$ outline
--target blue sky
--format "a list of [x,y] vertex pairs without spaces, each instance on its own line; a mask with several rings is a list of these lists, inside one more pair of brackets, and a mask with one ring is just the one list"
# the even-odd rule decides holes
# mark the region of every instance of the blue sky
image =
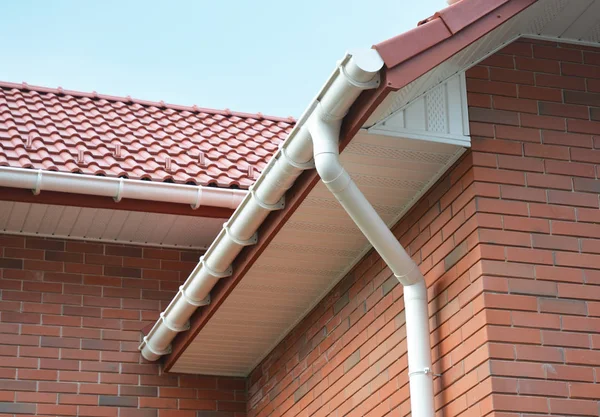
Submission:
[[321,86],[346,50],[370,46],[414,27],[418,21],[446,6],[445,0],[380,0],[371,5],[369,1],[347,0],[304,0],[300,2],[259,0],[210,1],[131,1],[63,1],[21,0],[3,3],[0,36],[3,41],[0,80],[88,91],[182,104],[284,116],[299,116]]

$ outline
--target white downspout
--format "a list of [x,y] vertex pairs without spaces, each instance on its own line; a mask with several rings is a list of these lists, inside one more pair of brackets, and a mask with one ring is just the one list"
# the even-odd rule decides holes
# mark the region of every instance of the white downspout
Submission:
[[[313,142],[315,166],[323,182],[333,194],[390,268],[404,288],[404,296],[407,338],[410,394],[411,400],[411,413],[413,417],[434,417],[433,381],[427,293],[424,277],[417,266],[386,225],[340,163],[339,156],[339,131],[344,114],[332,113],[326,102],[321,102],[309,121],[309,130]],[[355,79],[351,81],[359,85],[367,80]]]

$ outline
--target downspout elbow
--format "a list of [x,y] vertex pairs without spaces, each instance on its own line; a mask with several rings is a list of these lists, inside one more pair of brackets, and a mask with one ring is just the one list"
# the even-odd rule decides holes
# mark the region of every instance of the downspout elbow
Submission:
[[310,129],[313,142],[315,167],[324,184],[335,194],[339,193],[349,186],[351,179],[349,175],[339,161],[339,121],[325,121],[318,117],[311,123]]
[[334,106],[321,102],[317,110],[310,120],[309,129],[313,143],[315,167],[321,179],[390,268],[396,277],[404,287],[404,301],[405,305],[411,408],[412,415],[416,417],[435,417],[434,398],[427,292],[425,280],[418,267],[367,199],[361,192],[341,164],[339,152],[339,135],[341,123],[340,117],[325,110]]

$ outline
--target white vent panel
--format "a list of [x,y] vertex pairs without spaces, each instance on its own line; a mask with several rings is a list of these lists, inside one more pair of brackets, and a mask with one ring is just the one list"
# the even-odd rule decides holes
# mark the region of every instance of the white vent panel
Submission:
[[470,139],[468,129],[468,112],[466,98],[466,85],[464,72],[452,77],[398,110],[380,122],[369,128],[369,132],[377,134],[448,143],[466,146],[470,146]]

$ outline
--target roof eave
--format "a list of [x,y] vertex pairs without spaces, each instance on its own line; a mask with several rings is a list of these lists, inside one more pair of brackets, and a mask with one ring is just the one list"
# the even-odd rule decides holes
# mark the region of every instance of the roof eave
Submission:
[[[395,91],[405,86],[420,76],[439,65],[456,53],[470,45],[538,1],[539,0],[463,0],[438,13],[424,23],[412,30],[373,46],[379,53],[385,62],[387,75],[386,80],[387,87]],[[415,48],[411,45],[423,45],[423,49]],[[406,49],[405,45],[411,46]]]
[[[456,19],[457,14],[449,14],[450,24],[459,33],[451,33],[446,23],[424,24],[409,33],[409,38],[414,40],[416,35],[420,37],[424,35],[423,30],[435,30],[437,42],[421,42],[421,50],[415,49],[407,56],[399,58],[394,55],[394,49],[401,49],[405,42],[412,42],[403,35],[374,46],[387,65],[380,71],[381,83],[376,89],[364,91],[353,104],[343,121],[340,139],[340,150],[344,149],[390,92],[398,90],[458,52],[536,2],[538,0],[500,0],[491,2],[496,6],[492,9],[495,13],[485,12],[485,8],[477,7],[478,12],[469,16],[462,27],[451,19]],[[183,352],[207,323],[291,216],[298,208],[304,199],[320,180],[315,170],[303,172],[286,194],[286,209],[271,213],[258,229],[261,238],[258,244],[243,249],[233,263],[234,275],[220,280],[211,292],[211,304],[200,308],[190,318],[190,330],[177,334],[172,345],[172,352],[163,357],[165,370],[169,371]],[[466,7],[473,2],[480,6],[485,0],[462,1],[452,7]],[[298,125],[302,124],[304,118],[300,118]]]

